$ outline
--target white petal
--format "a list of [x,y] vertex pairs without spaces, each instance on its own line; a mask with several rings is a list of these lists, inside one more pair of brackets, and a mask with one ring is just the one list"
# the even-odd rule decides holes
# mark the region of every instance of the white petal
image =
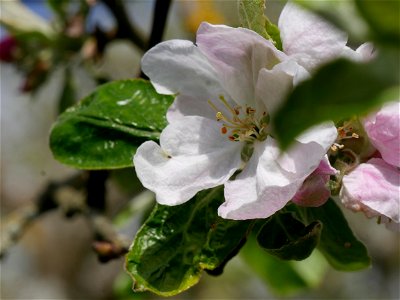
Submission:
[[313,172],[318,166],[326,153],[337,137],[337,130],[331,121],[315,126],[308,130],[298,137],[291,147],[279,157],[278,162],[282,168],[289,172],[297,174],[296,176],[305,178]]
[[265,142],[255,144],[255,149],[253,155],[243,171],[233,180],[225,183],[225,203],[221,205],[218,211],[221,217],[229,219],[235,219],[239,220],[244,219],[267,218],[285,206],[295,194],[303,182],[304,178],[298,179],[292,174],[283,169],[277,162],[280,151],[276,143],[272,138],[268,138]]
[[205,57],[192,42],[184,40],[170,40],[159,44],[149,50],[142,58],[142,68],[144,72],[150,79],[152,83],[155,87],[158,93],[165,94],[173,94],[178,93],[195,96],[199,95],[207,99],[209,95],[218,95],[221,91],[221,87],[219,83],[215,72],[210,64]]
[[[216,120],[216,111],[212,109],[212,107],[206,102],[204,97],[198,98],[194,98],[193,96],[185,95],[178,95],[174,100],[173,104],[170,107],[167,112],[167,119],[169,123],[171,123],[177,120],[186,116],[201,116],[212,120]],[[217,98],[217,96],[214,97]]]
[[347,35],[316,15],[307,11],[292,3],[288,3],[282,11],[279,20],[279,26],[284,52],[293,57],[308,70],[312,70],[320,64],[340,56],[347,42]]
[[242,28],[233,28],[221,25],[214,26],[207,23],[202,23],[198,29],[196,42],[198,46],[212,64],[218,73],[219,78],[225,90],[229,92],[231,97],[240,105],[247,105],[255,107],[255,90],[258,78],[259,71],[263,68],[272,69],[274,65],[285,59],[287,55],[276,49],[274,45],[256,33],[250,30]]
[[304,180],[317,168],[324,157],[327,151],[336,138],[337,132],[332,123],[329,122],[324,124],[316,126],[309,130],[299,137],[293,146],[286,152],[282,153],[277,145],[276,141],[270,137],[262,143],[255,143],[255,147],[253,155],[243,171],[237,176],[235,180],[225,183],[225,198],[226,202],[219,208],[219,213],[222,217],[230,219],[242,219],[265,218],[270,216],[285,206],[287,202],[291,200],[301,186]]
[[241,164],[241,144],[229,141],[227,137],[220,133],[219,123],[200,117],[188,116],[168,125],[161,134],[159,147],[155,142],[146,142],[139,147],[134,157],[134,162],[137,174],[144,187],[156,193],[156,199],[159,203],[167,205],[176,205],[186,202],[199,191],[220,185],[228,180]]
[[324,150],[324,152],[328,152],[327,151],[336,139],[337,135],[337,130],[333,122],[329,121],[314,126],[310,128],[297,137],[296,140],[303,144],[315,142],[319,144]]
[[277,110],[284,101],[295,85],[300,81],[305,79],[309,76],[308,72],[294,61],[286,61],[277,65],[271,70],[265,69],[261,69],[259,75],[256,89],[257,93],[257,99],[263,102],[267,109],[269,115],[272,117]]

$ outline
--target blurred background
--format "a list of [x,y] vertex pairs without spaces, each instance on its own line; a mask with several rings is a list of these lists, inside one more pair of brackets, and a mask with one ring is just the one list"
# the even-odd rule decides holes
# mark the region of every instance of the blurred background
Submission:
[[[137,77],[140,73],[140,59],[147,47],[147,40],[151,32],[156,1],[151,0],[101,1],[90,0],[84,1],[0,0],[1,29],[0,64],[1,134],[1,201],[2,245],[1,276],[0,299],[159,299],[150,293],[134,294],[131,290],[131,281],[123,270],[124,259],[120,257],[103,263],[98,260],[99,245],[92,242],[96,227],[85,216],[71,212],[71,208],[61,205],[59,209],[50,209],[21,229],[21,219],[28,220],[36,204],[43,200],[51,188],[87,175],[62,165],[53,159],[48,144],[48,134],[59,113],[91,92],[97,85],[111,80]],[[400,299],[399,280],[399,236],[361,215],[345,212],[354,231],[369,249],[372,259],[372,268],[354,273],[344,273],[333,270],[317,251],[307,261],[283,264],[268,257],[250,241],[240,255],[228,264],[222,276],[214,277],[205,274],[198,285],[174,298],[179,299],[368,299]],[[131,240],[152,203],[151,195],[143,191],[132,169],[112,171],[105,183],[106,192],[104,213],[125,236]],[[175,38],[194,40],[197,27],[202,21],[239,27],[236,0],[199,1],[172,1],[167,20],[163,40]],[[267,1],[267,15],[275,24],[285,1]],[[61,197],[78,204],[83,195],[78,188],[63,189]],[[15,244],[12,237],[23,231],[22,236]],[[127,19],[132,29],[126,29]],[[261,267],[268,264],[268,272]]]

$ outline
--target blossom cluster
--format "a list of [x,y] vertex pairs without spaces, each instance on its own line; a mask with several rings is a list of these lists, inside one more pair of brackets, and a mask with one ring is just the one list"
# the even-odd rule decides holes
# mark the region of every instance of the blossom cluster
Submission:
[[[202,23],[198,29],[195,43],[184,40],[172,40],[161,43],[149,50],[142,59],[142,68],[159,94],[177,95],[167,114],[168,125],[161,134],[159,144],[149,140],[138,148],[134,161],[137,174],[143,185],[155,193],[157,202],[166,205],[177,205],[188,201],[199,191],[223,185],[225,202],[220,206],[218,212],[221,217],[238,220],[269,217],[282,208],[290,201],[302,206],[320,206],[330,197],[329,179],[341,173],[331,166],[327,155],[340,139],[340,132],[332,121],[313,127],[296,138],[292,146],[286,151],[281,151],[274,137],[274,129],[270,121],[294,87],[311,76],[318,67],[335,58],[344,57],[360,61],[371,59],[372,48],[370,44],[363,45],[355,51],[347,47],[347,35],[317,16],[290,3],[284,7],[279,20],[279,26],[282,50],[277,49],[274,43],[247,29]],[[365,131],[378,152],[378,156],[363,162],[339,177],[343,180],[343,186],[340,194],[346,206],[374,215],[380,214],[398,223],[399,219],[399,106],[397,102],[364,120]],[[364,184],[374,186],[365,193]],[[354,133],[353,138],[360,137]]]

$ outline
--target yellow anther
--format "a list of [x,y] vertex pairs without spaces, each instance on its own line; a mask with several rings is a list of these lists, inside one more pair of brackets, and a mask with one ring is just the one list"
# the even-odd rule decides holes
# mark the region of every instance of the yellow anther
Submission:
[[218,121],[221,120],[225,119],[224,118],[223,114],[221,114],[223,113],[218,111],[216,114],[216,117]]

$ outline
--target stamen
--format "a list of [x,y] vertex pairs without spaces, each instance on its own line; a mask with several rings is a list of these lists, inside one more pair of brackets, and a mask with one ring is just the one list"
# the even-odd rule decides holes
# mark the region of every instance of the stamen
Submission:
[[331,150],[333,151],[337,151],[340,149],[344,148],[344,145],[340,144],[341,141],[356,138],[354,139],[359,139],[359,135],[353,131],[352,121],[347,121],[343,123],[343,126],[338,127],[337,129],[338,135],[338,137],[335,143],[331,146]]
[[342,144],[335,143],[331,146],[331,150],[335,152],[339,150],[339,149],[343,149],[344,147],[344,145]]
[[219,98],[221,101],[230,112],[234,115],[236,114],[236,112],[227,102],[223,95],[220,95]]
[[265,129],[269,122],[269,118],[266,112],[263,112],[261,119],[255,119],[256,111],[254,108],[247,106],[245,110],[243,111],[241,106],[232,107],[222,94],[219,98],[223,105],[229,112],[231,116],[228,116],[221,111],[211,100],[208,100],[209,105],[216,111],[216,117],[217,121],[223,121],[221,129],[221,134],[227,134],[230,130],[229,140],[234,141],[248,142],[251,143],[255,140],[264,140],[268,135]]
[[221,114],[223,113],[218,111],[216,114],[216,117],[218,121],[226,119],[225,118],[223,114]]

